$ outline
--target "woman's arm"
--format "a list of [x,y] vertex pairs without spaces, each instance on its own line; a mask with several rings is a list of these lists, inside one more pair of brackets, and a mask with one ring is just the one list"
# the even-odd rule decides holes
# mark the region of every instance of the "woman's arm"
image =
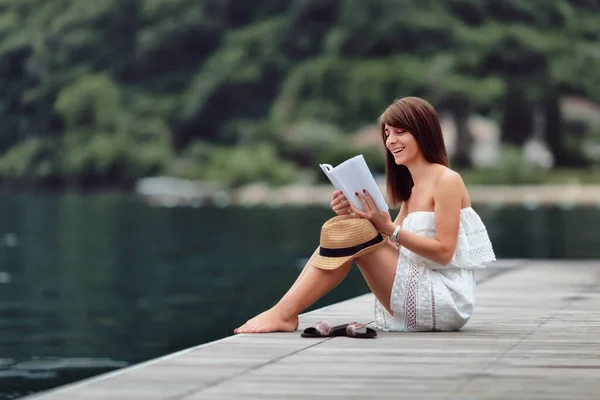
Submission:
[[[456,247],[459,229],[462,200],[466,193],[466,188],[459,174],[453,171],[446,171],[439,176],[434,186],[434,214],[436,229],[436,236],[432,238],[423,237],[401,229],[398,235],[398,241],[400,245],[419,255],[442,265],[447,265],[453,257]],[[397,225],[392,221],[389,212],[380,212],[369,193],[365,191],[364,197],[356,193],[366,210],[361,212],[351,205],[354,214],[370,220],[379,232],[389,236],[395,231]],[[401,210],[396,222],[406,217],[406,210]]]
[[[394,226],[393,230],[394,228],[395,230],[395,226],[401,226],[408,213],[407,210],[405,203],[403,203],[397,216],[393,222]],[[388,237],[387,245],[391,245],[394,249],[398,250],[400,246],[394,242],[392,242]]]
[[459,174],[452,171],[448,171],[440,176],[434,191],[434,214],[436,229],[436,234],[435,238],[425,238],[401,229],[398,236],[400,245],[423,257],[431,260],[441,265],[445,265],[450,262],[455,252],[459,229],[461,205],[465,190],[464,184]]

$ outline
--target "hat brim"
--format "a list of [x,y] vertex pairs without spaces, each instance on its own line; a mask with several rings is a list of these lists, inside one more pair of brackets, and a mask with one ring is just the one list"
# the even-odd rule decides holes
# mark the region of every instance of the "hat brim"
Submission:
[[315,257],[311,262],[311,265],[317,268],[325,270],[332,270],[336,269],[340,267],[346,263],[362,255],[370,252],[380,247],[386,243],[389,237],[382,235],[382,240],[377,243],[359,251],[351,256],[341,257],[325,257],[318,254]]

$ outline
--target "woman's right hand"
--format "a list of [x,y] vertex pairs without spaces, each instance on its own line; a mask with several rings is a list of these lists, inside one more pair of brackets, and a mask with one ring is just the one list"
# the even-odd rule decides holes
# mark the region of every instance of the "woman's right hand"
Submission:
[[334,191],[332,196],[332,200],[330,204],[331,209],[338,215],[347,215],[352,213],[351,210],[349,201],[346,198],[344,194],[339,190]]

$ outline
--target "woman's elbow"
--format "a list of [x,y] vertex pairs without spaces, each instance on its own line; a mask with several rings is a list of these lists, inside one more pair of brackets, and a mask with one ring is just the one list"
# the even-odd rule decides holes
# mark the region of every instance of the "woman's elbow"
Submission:
[[442,266],[446,266],[451,262],[452,258],[453,257],[443,256],[439,256],[437,260],[436,260],[438,264]]
[[454,246],[450,247],[442,246],[442,248],[439,253],[437,262],[441,265],[445,266],[449,264],[452,260],[454,256],[455,251],[455,247]]

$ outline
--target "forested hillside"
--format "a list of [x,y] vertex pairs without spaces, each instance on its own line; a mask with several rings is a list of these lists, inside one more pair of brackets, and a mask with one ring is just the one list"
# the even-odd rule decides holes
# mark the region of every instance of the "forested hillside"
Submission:
[[68,187],[130,186],[139,177],[164,174],[223,181],[232,185],[262,178],[278,184],[294,179],[298,171],[326,158],[333,163],[349,153],[346,136],[375,120],[392,99],[408,95],[424,96],[438,107],[452,112],[457,121],[460,145],[453,163],[468,167],[465,119],[476,111],[501,123],[503,142],[520,146],[531,133],[533,110],[538,106],[546,116],[546,136],[558,166],[583,166],[587,162],[579,150],[583,140],[600,133],[585,123],[567,125],[559,107],[560,95],[580,96],[600,104],[600,1],[596,0],[280,0],[0,0],[0,178],[5,186]]

